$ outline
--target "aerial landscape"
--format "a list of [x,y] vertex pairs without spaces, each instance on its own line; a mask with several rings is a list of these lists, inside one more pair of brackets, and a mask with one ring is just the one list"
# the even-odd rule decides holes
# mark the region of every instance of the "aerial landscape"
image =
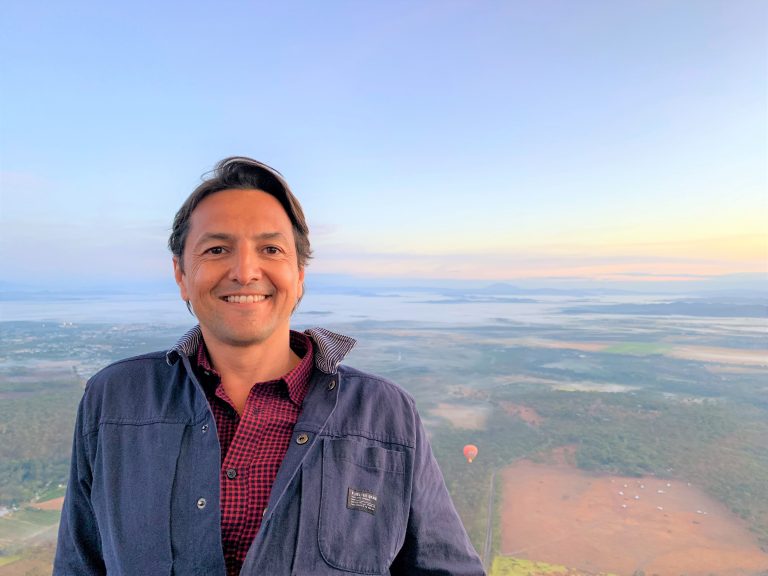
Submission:
[[[0,576],[49,576],[68,477],[76,411],[90,377],[117,359],[170,348],[196,322],[178,296],[185,250],[167,251],[175,214],[222,158],[245,155],[278,171],[302,206],[311,243],[298,269],[305,287],[290,324],[295,330],[321,326],[358,340],[344,363],[390,379],[412,395],[460,518],[489,576],[768,576],[768,106],[768,2],[762,0],[509,0],[138,2],[0,2],[0,262]],[[244,268],[266,298],[282,283],[257,266]],[[241,281],[239,257],[228,278]]]
[[[543,574],[697,576],[754,576],[768,574],[768,340],[764,303],[753,297],[662,297],[651,295],[530,294],[513,298],[498,286],[462,295],[390,290],[339,296],[328,291],[310,295],[294,318],[298,326],[322,325],[359,340],[347,363],[382,375],[400,384],[415,397],[453,498],[473,542],[492,575]],[[74,415],[87,378],[111,360],[171,346],[193,319],[155,323],[134,314],[120,322],[93,322],[99,311],[84,315],[77,301],[37,304],[38,315],[6,297],[3,317],[13,318],[12,307],[35,320],[5,320],[0,325],[0,413],[0,575],[49,574],[60,507],[65,488]],[[476,445],[478,454],[470,464],[462,450],[468,444]]]

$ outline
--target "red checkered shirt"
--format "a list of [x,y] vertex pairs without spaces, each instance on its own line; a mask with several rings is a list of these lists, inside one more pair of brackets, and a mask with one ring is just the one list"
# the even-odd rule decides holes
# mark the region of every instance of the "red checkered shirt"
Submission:
[[290,347],[302,360],[296,367],[278,380],[255,384],[251,389],[242,415],[238,414],[223,388],[220,376],[211,366],[204,342],[199,345],[197,356],[197,368],[216,422],[222,457],[220,474],[222,542],[228,576],[238,575],[243,562],[260,526],[273,483],[286,452],[308,388],[313,366],[313,347],[310,338],[304,334],[291,331]]

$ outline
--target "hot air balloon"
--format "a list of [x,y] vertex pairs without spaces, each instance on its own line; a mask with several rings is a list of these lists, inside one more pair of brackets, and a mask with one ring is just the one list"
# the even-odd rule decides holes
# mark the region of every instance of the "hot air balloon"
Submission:
[[469,463],[471,463],[478,454],[478,447],[472,444],[468,444],[463,448],[463,453]]

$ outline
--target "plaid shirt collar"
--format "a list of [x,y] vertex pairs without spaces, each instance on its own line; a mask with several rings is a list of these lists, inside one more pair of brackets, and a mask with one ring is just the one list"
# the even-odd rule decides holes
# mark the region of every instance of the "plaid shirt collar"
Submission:
[[[321,328],[312,328],[303,332],[313,341],[314,367],[327,374],[333,374],[337,372],[338,366],[356,343],[355,339]],[[202,334],[199,324],[188,331],[166,354],[166,360],[169,365],[173,365],[183,356],[191,356],[197,353],[202,341]]]
[[[279,378],[274,380],[284,383],[287,389],[290,400],[297,406],[301,407],[306,391],[313,365],[312,358],[313,345],[311,339],[305,334],[291,330],[290,335],[290,347],[302,360],[291,370]],[[201,338],[196,357],[196,364],[206,375],[210,375],[217,382],[221,381],[220,375],[212,365],[210,361],[205,340]]]

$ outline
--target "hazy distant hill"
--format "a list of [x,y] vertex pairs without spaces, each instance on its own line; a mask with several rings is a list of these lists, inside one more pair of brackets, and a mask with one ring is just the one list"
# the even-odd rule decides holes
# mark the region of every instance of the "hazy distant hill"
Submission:
[[569,314],[613,314],[667,316],[674,315],[704,317],[768,318],[768,304],[751,301],[739,302],[727,302],[707,300],[683,300],[663,303],[650,303],[638,304],[630,303],[582,306],[566,308],[562,312]]

